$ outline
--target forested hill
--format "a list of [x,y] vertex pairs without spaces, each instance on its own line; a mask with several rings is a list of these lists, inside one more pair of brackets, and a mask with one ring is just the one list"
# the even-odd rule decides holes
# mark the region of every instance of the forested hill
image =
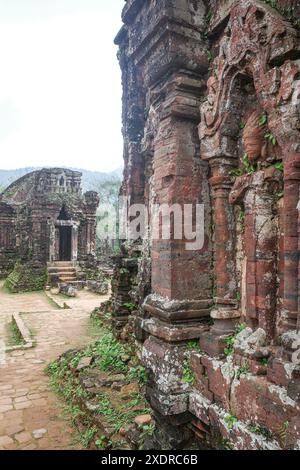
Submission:
[[[99,183],[109,181],[120,181],[122,178],[122,167],[112,172],[96,172],[82,169],[70,168],[79,171],[82,173],[82,183],[83,191],[93,190],[97,190]],[[14,181],[28,173],[42,168],[34,167],[28,167],[12,170],[0,170],[0,191],[1,191],[10,184]]]

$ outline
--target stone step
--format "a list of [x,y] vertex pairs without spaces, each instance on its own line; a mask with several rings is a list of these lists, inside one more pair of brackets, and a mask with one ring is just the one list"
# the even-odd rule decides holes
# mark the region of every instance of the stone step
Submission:
[[69,273],[59,273],[57,274],[60,278],[65,277],[71,277],[76,278],[76,272],[73,272]]
[[51,262],[47,263],[48,268],[57,267],[74,267],[76,266],[76,262],[70,261],[54,261],[56,262]]
[[73,267],[48,267],[48,272],[51,273],[71,273],[76,272],[76,269]]
[[76,267],[77,263],[73,262],[61,261],[55,261],[57,262],[48,263],[47,266],[49,278],[54,278],[60,282],[63,283],[73,282],[77,280],[77,276]]
[[72,271],[74,272],[58,272],[55,274],[61,277],[76,277],[76,271]]

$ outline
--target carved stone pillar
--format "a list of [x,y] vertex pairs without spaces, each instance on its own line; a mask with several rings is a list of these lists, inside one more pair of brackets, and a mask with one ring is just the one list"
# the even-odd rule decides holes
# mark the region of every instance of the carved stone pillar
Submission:
[[277,260],[278,230],[274,221],[276,194],[280,185],[281,175],[280,171],[276,171],[274,167],[270,167],[265,170],[237,178],[230,196],[231,203],[239,202],[243,204],[245,209],[245,227],[244,240],[246,267],[245,280],[246,304],[246,319],[252,328],[261,327],[266,331],[269,340],[274,337],[277,287]]
[[[142,326],[150,336],[144,344],[143,353],[144,362],[153,374],[152,388],[149,383],[149,397],[153,406],[161,414],[179,414],[187,411],[187,385],[182,382],[183,366],[183,352],[187,341],[199,338],[203,332],[208,330],[208,322],[212,300],[211,254],[209,192],[206,162],[202,162],[199,157],[199,145],[197,133],[197,126],[199,118],[199,103],[198,98],[202,85],[197,75],[182,72],[170,78],[161,95],[162,102],[159,126],[154,145],[154,190],[156,201],[160,206],[164,204],[170,208],[176,203],[184,215],[184,204],[192,204],[195,208],[197,203],[205,205],[205,226],[204,246],[190,251],[185,244],[190,241],[183,235],[182,239],[175,239],[175,223],[171,222],[170,239],[165,240],[160,237],[152,241],[152,294],[147,297],[144,304],[145,317],[142,321]],[[167,378],[174,377],[174,381]],[[162,222],[166,223],[165,217]]]
[[297,320],[299,309],[299,283],[298,279],[299,259],[298,215],[299,192],[300,176],[300,171],[299,167],[294,166],[294,162],[300,162],[300,154],[293,155],[287,155],[284,167],[284,288],[283,311],[284,315],[283,328],[284,331],[295,330],[297,326]]
[[212,197],[214,220],[214,241],[215,307],[210,314],[215,323],[209,333],[203,334],[200,340],[200,345],[202,349],[212,355],[219,355],[224,349],[224,335],[232,334],[236,322],[240,315],[236,298],[236,289],[235,242],[235,220],[233,208],[229,201],[229,196],[233,183],[232,178],[229,176],[230,170],[234,165],[232,159],[219,157],[209,160],[211,168],[212,176],[209,181],[212,189]]
[[28,254],[31,259],[36,262],[42,262],[44,255],[41,251],[42,226],[39,216],[33,216],[32,219],[32,232],[30,236],[31,236],[32,244],[31,253]]
[[56,259],[56,255],[55,257],[56,251],[56,245],[57,233],[56,235],[57,230],[52,220],[48,221],[49,244],[49,260],[50,262],[54,262]]
[[[208,229],[210,221],[209,189],[207,179],[207,164],[200,159],[197,129],[201,96],[205,89],[203,78],[206,74],[208,66],[206,41],[202,38],[205,27],[206,3],[201,1],[181,0],[163,2],[133,0],[126,3],[123,13],[124,26],[116,39],[121,46],[121,60],[123,72],[125,167],[122,195],[130,196],[132,204],[147,201],[147,182],[145,183],[145,160],[141,141],[144,137],[145,123],[155,108],[153,127],[153,176],[149,193],[149,203],[172,205],[177,203],[182,210],[184,204],[203,203],[207,209],[205,215]],[[150,377],[147,387],[147,393],[158,422],[164,422],[167,428],[164,434],[175,434],[180,437],[170,447],[175,449],[187,439],[181,425],[190,420],[188,409],[188,391],[190,386],[182,381],[184,359],[182,355],[186,349],[186,342],[191,339],[197,339],[207,326],[212,289],[211,256],[212,252],[207,231],[203,249],[191,251],[186,250],[186,239],[182,236],[177,239],[172,235],[167,239],[156,236],[151,245],[151,293],[144,301],[143,312],[139,316],[139,330],[143,329],[149,336],[143,345],[142,355]],[[174,226],[171,220],[171,233]]]
[[[72,227],[72,261],[76,262],[78,258],[78,233],[79,223],[74,223]],[[95,235],[94,236],[95,238]]]
[[85,242],[86,246],[86,255],[91,258],[91,259],[95,257],[96,251],[96,212],[100,201],[99,197],[97,193],[93,191],[88,191],[90,192],[85,193],[84,196],[86,204],[86,218],[85,222],[86,238]]

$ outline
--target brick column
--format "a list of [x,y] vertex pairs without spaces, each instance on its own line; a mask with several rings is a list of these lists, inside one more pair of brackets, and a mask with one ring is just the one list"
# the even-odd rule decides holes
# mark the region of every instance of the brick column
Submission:
[[188,401],[187,391],[189,387],[182,380],[184,360],[183,355],[188,340],[198,339],[203,331],[207,331],[212,299],[212,252],[210,236],[210,221],[211,221],[207,163],[200,160],[197,127],[199,120],[199,96],[202,85],[200,79],[195,75],[181,72],[169,78],[167,85],[163,88],[167,93],[161,95],[162,102],[156,104],[160,110],[160,122],[154,144],[154,185],[155,201],[159,204],[167,204],[169,207],[176,203],[183,209],[185,204],[205,204],[205,240],[203,248],[192,251],[186,250],[186,239],[176,239],[173,232],[174,224],[171,222],[171,236],[169,240],[158,238],[152,241],[152,294],[147,297],[144,304],[145,317],[142,321],[142,326],[150,336],[144,344],[143,355],[145,365],[152,371],[154,379],[148,387],[148,394],[152,405],[162,415],[178,415],[187,411]]
[[[244,199],[245,213],[245,233],[244,237],[245,243],[246,273],[246,315],[247,321],[254,329],[258,327],[263,328],[266,332],[269,339],[274,338],[276,318],[277,271],[277,255],[278,237],[277,228],[273,220],[276,189],[272,183],[276,183],[275,174],[273,180],[267,181],[264,179],[268,177],[268,169],[264,172],[258,172],[252,179],[252,183],[247,191]],[[274,168],[270,168],[272,173]]]
[[284,170],[284,260],[284,297],[283,301],[284,315],[283,330],[285,331],[297,329],[297,319],[299,308],[299,283],[298,279],[299,259],[298,215],[299,192],[300,172],[300,168],[294,164],[299,161],[300,157],[299,153],[294,155],[287,155],[285,159]]
[[223,352],[225,345],[225,335],[231,334],[234,330],[235,324],[240,315],[236,298],[236,276],[235,255],[236,245],[234,208],[229,201],[229,197],[233,182],[232,178],[229,176],[230,170],[234,165],[233,159],[222,157],[209,159],[212,175],[209,181],[212,189],[212,197],[214,220],[214,265],[215,287],[215,307],[211,313],[214,324],[209,332],[202,335],[200,341],[201,349],[213,356],[217,356]]
[[72,261],[76,262],[78,258],[78,235],[79,223],[74,223],[72,227]]
[[[209,206],[209,190],[207,180],[207,165],[199,159],[197,135],[198,101],[194,99],[193,108],[188,97],[184,96],[183,90],[198,91],[200,83],[182,74],[172,80],[172,87],[164,102],[165,111],[160,122],[159,131],[155,142],[154,163],[154,191],[156,195],[156,201],[160,206],[164,204],[170,208],[176,203],[184,215],[184,204],[192,204],[195,208],[197,203],[205,204],[205,243],[202,249],[189,251],[186,247],[187,239],[183,236],[181,240],[174,236],[174,225],[171,221],[171,235],[169,241],[161,238],[153,240],[152,247],[152,290],[155,294],[155,298],[160,297],[160,305],[166,298],[166,308],[155,309],[153,298],[149,297],[144,307],[157,319],[156,324],[162,321],[166,323],[163,331],[168,331],[171,336],[177,332],[178,340],[184,340],[199,337],[199,320],[209,315],[209,307],[211,300],[211,256],[209,236],[210,211]],[[167,299],[172,302],[172,309],[167,303]],[[149,328],[146,322],[145,327]]]
[[230,203],[242,204],[245,210],[244,235],[245,263],[245,296],[246,320],[252,328],[261,327],[266,331],[269,339],[274,336],[277,287],[277,276],[278,230],[274,221],[276,196],[282,180],[281,172],[270,166],[266,170],[244,175],[236,179],[235,184],[230,195]]

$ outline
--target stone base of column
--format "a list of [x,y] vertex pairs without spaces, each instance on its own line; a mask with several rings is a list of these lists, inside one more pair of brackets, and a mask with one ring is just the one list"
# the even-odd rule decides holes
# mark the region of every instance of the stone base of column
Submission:
[[209,330],[209,326],[207,324],[199,325],[199,323],[192,322],[190,323],[183,323],[176,325],[171,325],[161,321],[155,318],[149,319],[141,319],[141,325],[142,329],[151,335],[161,339],[169,343],[176,342],[183,342],[196,339],[199,339],[201,335]]
[[201,335],[200,340],[200,346],[203,351],[212,357],[217,357],[224,356],[224,350],[226,347],[226,340],[234,331],[239,318],[240,318],[241,314],[239,310],[233,308],[223,307],[219,307],[211,312],[211,317],[214,321],[214,324],[211,328],[209,333],[205,333]]
[[221,307],[214,309],[211,313],[211,317],[214,321],[214,324],[211,329],[211,332],[216,335],[228,335],[233,333],[235,329],[236,325],[238,321],[241,316],[241,312],[236,308]]
[[163,449],[173,449],[182,448],[192,436],[186,426],[191,420],[192,416],[189,411],[189,407],[190,385],[184,382],[183,378],[186,359],[185,354],[186,352],[185,343],[173,344],[175,343],[168,343],[164,340],[150,336],[145,342],[143,346],[142,359],[145,366],[149,372],[149,378],[146,390],[146,396],[151,406],[154,411],[154,415],[159,435],[158,440]]
[[139,327],[149,335],[143,345],[142,360],[149,373],[148,391],[147,395],[152,407],[162,416],[175,417],[189,412],[189,394],[192,386],[184,381],[184,373],[188,363],[187,342],[191,340],[198,340],[201,335],[209,330],[210,308],[211,301],[187,300],[180,301],[167,299],[153,294],[147,297],[143,305],[143,316],[138,317]]
[[149,378],[147,386],[147,395],[152,407],[164,416],[177,415],[187,412],[189,408],[188,398],[189,396],[190,385],[183,381],[186,358],[185,354],[186,350],[185,343],[168,343],[164,340],[151,336],[144,342],[142,353],[142,362],[149,372]]
[[146,299],[143,305],[146,318],[141,320],[141,326],[148,334],[169,342],[175,342],[186,341],[199,338],[201,334],[209,329],[210,309],[211,300],[185,300],[181,301],[175,300],[170,300],[154,294],[150,294]]

